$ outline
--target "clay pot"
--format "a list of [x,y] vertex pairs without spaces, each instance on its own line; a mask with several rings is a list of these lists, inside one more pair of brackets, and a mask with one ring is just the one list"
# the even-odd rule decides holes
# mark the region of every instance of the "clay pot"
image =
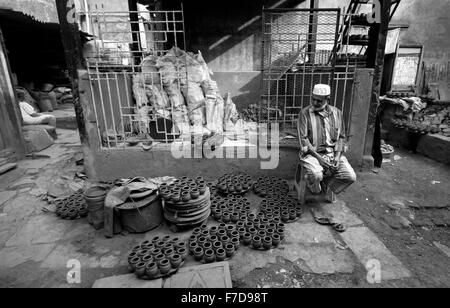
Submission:
[[233,244],[235,248],[236,251],[238,249],[240,245],[240,241],[238,237],[233,237],[231,240],[231,244]]
[[226,253],[225,249],[221,248],[220,248],[216,250],[216,260],[219,262],[224,261],[226,258]]
[[272,237],[272,244],[276,247],[280,244],[281,240],[280,235],[278,234],[273,234]]
[[182,200],[183,202],[187,202],[191,200],[191,195],[189,191],[183,191],[181,195]]
[[213,245],[213,249],[216,251],[224,246],[222,244],[220,241],[216,241],[218,242],[214,242]]
[[197,242],[191,242],[189,245],[189,252],[192,254],[194,254],[195,248],[199,247]]
[[142,262],[140,262],[135,265],[135,274],[139,277],[141,277],[145,275],[146,271],[146,263]]
[[202,230],[199,228],[195,228],[193,231],[193,235],[199,236],[201,234]]
[[192,199],[194,200],[199,198],[200,194],[199,190],[197,188],[193,188],[192,190],[191,188],[191,192],[190,194]]
[[200,195],[204,195],[206,191],[206,185],[204,184],[200,184],[198,187],[198,188]]
[[172,249],[166,249],[165,251],[164,249],[164,253],[166,257],[166,258],[170,259],[175,253],[176,252]]
[[153,238],[152,241],[152,242],[155,246],[157,242],[161,241],[161,238],[158,236],[157,236]]
[[202,260],[203,256],[204,256],[204,252],[202,247],[196,247],[194,250],[194,257],[196,261],[198,261]]
[[219,237],[217,235],[214,235],[210,236],[210,240],[212,244],[213,242],[213,244],[218,241],[219,241]]
[[223,213],[222,216],[222,220],[225,224],[226,223],[230,222],[231,218],[229,213],[225,212],[227,213]]
[[150,254],[147,254],[143,256],[141,260],[145,263],[151,262],[155,261],[153,259],[153,256]]
[[276,233],[280,235],[280,239],[283,240],[285,237],[285,233],[283,232],[286,232],[282,229],[278,229],[277,231],[278,232]]
[[138,253],[137,252],[133,252],[133,251],[129,253],[127,259],[129,263],[130,261],[130,260],[136,257],[138,257]]
[[238,221],[236,225],[236,226],[238,229],[241,228],[245,228],[245,222],[243,221]]
[[277,229],[280,229],[285,230],[285,224],[283,223],[278,223],[277,225]]
[[235,232],[235,226],[231,225],[228,225],[226,229],[228,237],[229,236],[231,236],[231,234],[234,230]]
[[203,247],[204,251],[205,251],[212,248],[212,243],[210,242],[205,242],[203,245]]
[[155,257],[161,254],[162,254],[162,250],[158,248],[154,248],[156,249],[153,249],[149,252],[151,253],[153,257]]
[[222,236],[228,235],[227,234],[226,230],[223,229],[219,229],[218,233],[217,234],[220,239]]
[[248,220],[245,224],[245,228],[248,229],[253,228],[253,223],[249,221]]
[[198,238],[197,242],[200,247],[203,247],[204,244],[207,240],[207,238],[203,236],[202,236]]
[[175,250],[178,250],[179,248],[183,248],[187,249],[187,244],[184,242],[177,242],[174,246]]
[[221,237],[220,240],[223,246],[225,246],[228,242],[229,244],[230,238],[228,236],[225,235]]
[[252,227],[253,228],[248,229],[248,232],[253,236],[255,236],[257,233],[258,232],[256,228]]
[[237,213],[233,213],[231,216],[231,222],[234,223],[235,223],[239,221],[239,214]]
[[135,246],[134,246],[131,251],[134,252],[138,251],[142,249],[140,244]]
[[261,230],[264,231],[266,230],[266,225],[260,225],[259,228],[260,232]]
[[212,237],[213,236],[216,235],[218,231],[218,227],[216,226],[214,226],[210,228],[209,233]]
[[170,260],[171,267],[174,269],[179,268],[182,262],[182,258],[179,254],[175,254],[171,256],[169,260]]
[[255,235],[254,237],[253,235],[252,244],[253,248],[258,249],[260,248],[262,244],[261,239],[259,236]]
[[264,238],[263,245],[264,249],[268,250],[272,248],[272,237],[267,236]]
[[206,263],[211,263],[215,261],[215,254],[213,250],[211,249],[209,249],[205,251],[204,255],[204,259]]
[[151,245],[153,246],[153,243],[151,241],[147,240],[145,241],[144,241],[140,244],[143,249],[149,249],[154,247],[150,247],[148,246]]
[[202,236],[207,237],[210,235],[209,230],[203,230],[201,233]]
[[173,193],[171,196],[171,198],[172,202],[177,203],[181,201],[182,200],[181,193]]
[[159,266],[161,261],[165,259],[165,255],[164,254],[160,254],[155,257],[154,258],[155,261],[158,265]]
[[161,274],[165,275],[170,272],[171,268],[171,264],[168,259],[163,259],[159,264],[159,269],[161,273]]
[[138,256],[142,258],[143,256],[151,252],[150,251],[150,250],[145,249],[141,249],[138,253]]
[[180,255],[183,260],[185,260],[188,256],[188,249],[186,248],[178,248],[177,250],[177,254]]
[[266,232],[263,230],[260,230],[260,232],[259,230],[257,234],[262,240],[265,236],[266,238]]
[[154,262],[148,262],[145,268],[145,274],[151,279],[157,276],[159,272],[159,270],[157,264]]
[[141,262],[141,261],[140,257],[135,257],[129,260],[130,271],[133,272],[135,271],[136,267],[137,264]]
[[269,227],[266,231],[267,236],[272,236],[275,232],[275,230],[270,228]]
[[291,219],[290,218],[289,212],[285,211],[284,210],[281,214],[281,219],[283,222],[287,222]]
[[303,209],[300,207],[296,207],[295,209],[297,217],[301,217],[303,213]]
[[291,209],[289,212],[289,216],[290,220],[293,220],[297,218],[297,213],[295,209]]
[[239,237],[241,240],[242,240],[245,233],[246,233],[246,229],[242,227],[238,229]]
[[249,233],[244,233],[243,238],[243,244],[246,246],[251,244],[252,240],[252,235]]
[[217,209],[215,213],[213,215],[214,219],[219,220],[221,219],[222,215],[222,210],[218,209]]
[[239,239],[240,238],[240,234],[237,230],[233,230],[235,231],[231,232],[230,237],[233,238],[237,238]]
[[231,244],[226,244],[225,247],[226,256],[229,258],[231,258],[235,253],[235,247],[234,245],[230,243]]

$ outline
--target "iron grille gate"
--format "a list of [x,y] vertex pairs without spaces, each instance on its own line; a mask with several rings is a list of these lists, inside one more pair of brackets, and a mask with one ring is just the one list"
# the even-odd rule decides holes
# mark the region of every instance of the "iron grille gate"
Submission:
[[259,122],[277,122],[281,124],[283,129],[288,130],[296,127],[296,119],[301,109],[311,103],[313,84],[320,83],[329,84],[332,88],[332,101],[336,102],[335,66],[339,24],[340,20],[340,9],[264,9],[262,21],[262,94],[259,117]]
[[[172,117],[175,107],[165,92],[168,85],[173,96],[181,96],[181,88],[187,81],[186,61],[182,52],[185,48],[184,14],[182,7],[180,10],[166,11],[129,11],[117,12],[93,11],[83,12],[91,33],[95,39],[91,43],[86,55],[90,88],[99,137],[103,148],[119,148],[138,143],[153,140],[164,142],[168,142],[178,136],[180,132],[171,131],[171,122],[164,120]],[[169,86],[163,79],[156,62],[159,57],[166,55],[170,50],[178,55],[173,57],[172,65],[165,67],[165,76],[170,76],[172,81]],[[148,92],[149,87],[158,91],[151,92],[155,95],[162,94],[167,105],[156,111],[152,105]],[[187,110],[177,110],[178,117],[187,117]],[[153,135],[148,134],[152,131]]]

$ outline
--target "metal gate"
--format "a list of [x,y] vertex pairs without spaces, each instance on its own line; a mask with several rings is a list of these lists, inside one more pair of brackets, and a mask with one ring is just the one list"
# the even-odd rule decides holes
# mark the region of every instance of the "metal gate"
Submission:
[[[101,139],[101,148],[122,148],[142,142],[154,140],[164,142],[168,142],[178,136],[180,132],[174,132],[172,122],[168,121],[175,110],[165,92],[167,85],[160,74],[157,60],[174,48],[185,49],[185,37],[183,8],[179,10],[135,11],[112,12],[98,11],[90,11],[82,13],[94,38],[90,43],[90,47],[87,51],[86,58],[92,103],[99,135]],[[174,82],[170,84],[173,95],[181,95],[182,79],[186,84],[187,76],[186,64],[181,56],[176,56],[171,67],[166,67],[165,76],[171,76]],[[150,102],[148,89],[153,89],[153,95],[160,95],[167,105],[157,111]],[[186,110],[177,111],[180,117],[186,117]]]
[[[260,122],[279,122],[284,130],[288,130],[296,127],[297,116],[302,108],[310,104],[312,96],[312,91],[314,84],[321,83],[329,84],[332,88],[332,94],[336,93],[335,66],[339,24],[341,18],[339,9],[264,9],[262,21],[262,96],[259,117]],[[332,95],[332,101],[336,102],[336,95]]]

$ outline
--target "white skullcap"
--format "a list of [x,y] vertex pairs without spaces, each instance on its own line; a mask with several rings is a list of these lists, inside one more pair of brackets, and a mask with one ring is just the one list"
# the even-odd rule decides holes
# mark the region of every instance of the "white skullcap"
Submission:
[[325,96],[329,96],[331,94],[331,90],[329,85],[323,84],[317,84],[314,86],[313,95]]

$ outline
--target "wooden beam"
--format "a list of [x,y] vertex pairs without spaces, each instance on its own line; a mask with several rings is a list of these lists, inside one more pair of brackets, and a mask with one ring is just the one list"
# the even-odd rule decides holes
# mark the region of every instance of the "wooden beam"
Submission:
[[59,19],[62,43],[63,43],[67,68],[72,86],[72,93],[80,139],[82,144],[88,144],[88,138],[85,125],[83,109],[80,101],[80,97],[78,81],[78,70],[86,67],[82,51],[83,46],[82,46],[79,28],[76,18],[76,10],[74,0],[55,0]]
[[381,6],[381,10],[380,23],[372,24],[369,31],[369,42],[367,56],[367,68],[374,68],[373,84],[372,86],[371,101],[369,109],[369,115],[367,132],[366,136],[365,155],[372,155],[375,127],[379,100],[384,63],[386,42],[387,38],[391,5],[392,0],[380,0]]

